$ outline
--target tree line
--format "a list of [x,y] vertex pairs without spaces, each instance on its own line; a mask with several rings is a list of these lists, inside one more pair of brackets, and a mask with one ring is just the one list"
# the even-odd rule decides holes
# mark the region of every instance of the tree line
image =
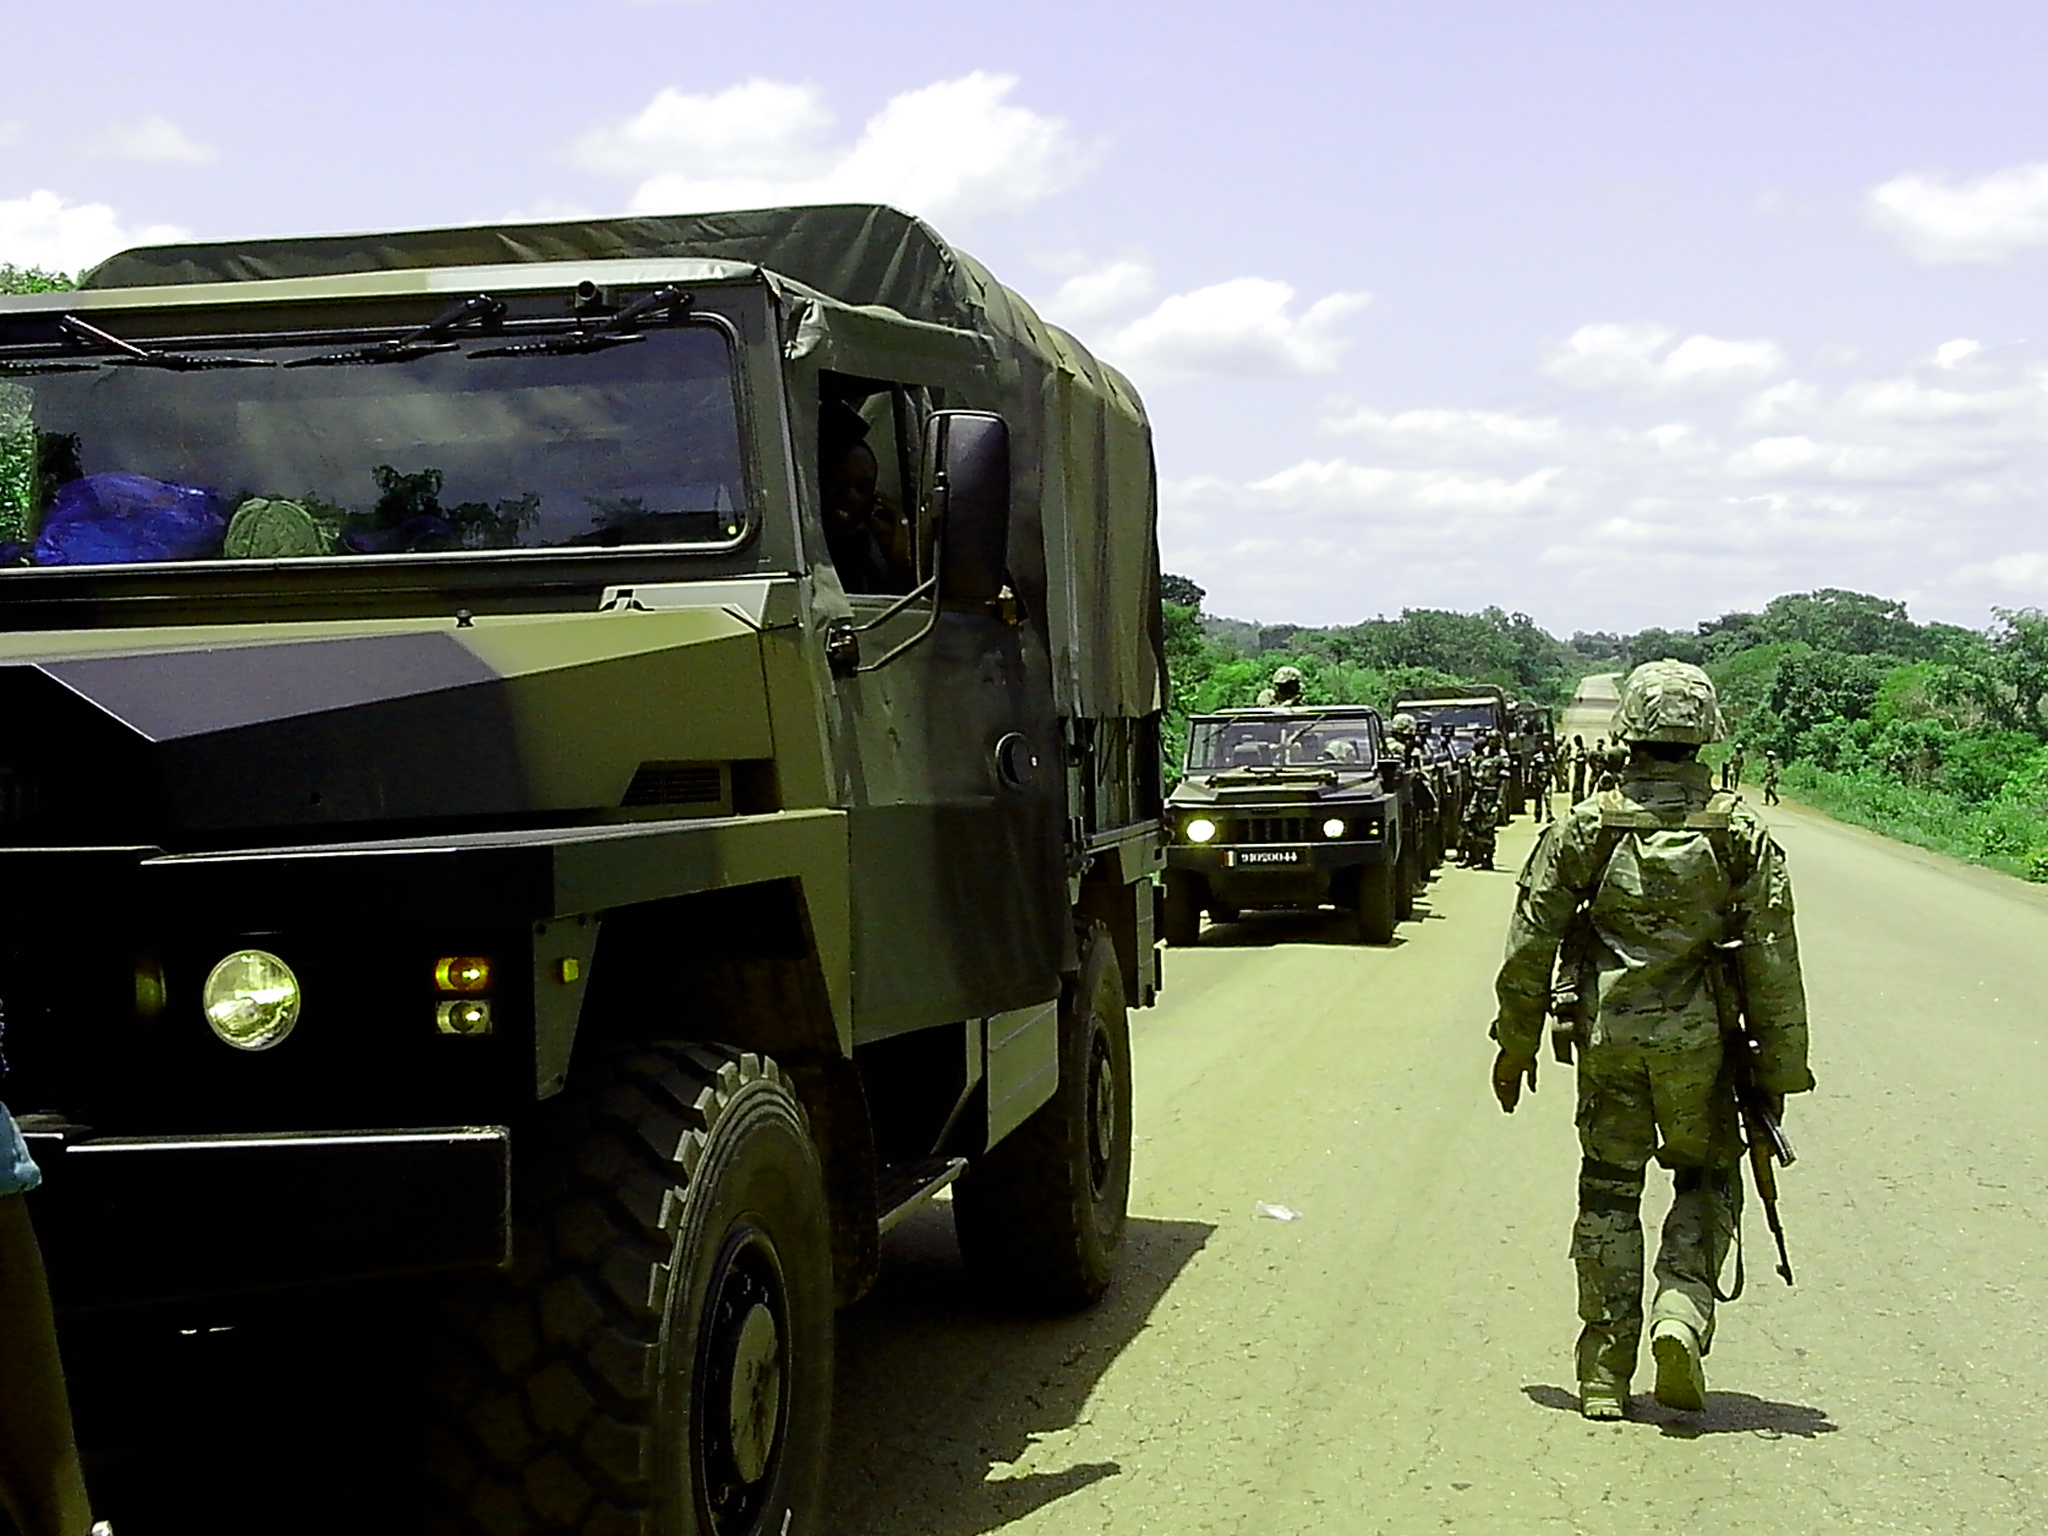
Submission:
[[1251,704],[1280,664],[1298,667],[1310,703],[1368,703],[1385,710],[1401,695],[1499,684],[1513,696],[1561,706],[1583,676],[1668,657],[1700,664],[1715,678],[1731,728],[1754,778],[1768,752],[1784,763],[1786,787],[1826,811],[1917,843],[2048,882],[2048,615],[2035,608],[1999,608],[1985,629],[1913,621],[1904,602],[1836,588],[1782,595],[1755,612],[1729,612],[1685,630],[1650,628],[1630,634],[1582,631],[1560,641],[1523,616],[1492,607],[1473,614],[1417,609],[1348,626],[1257,625],[1202,614],[1203,589],[1181,576],[1162,581],[1172,702],[1168,752],[1174,761],[1187,715]]

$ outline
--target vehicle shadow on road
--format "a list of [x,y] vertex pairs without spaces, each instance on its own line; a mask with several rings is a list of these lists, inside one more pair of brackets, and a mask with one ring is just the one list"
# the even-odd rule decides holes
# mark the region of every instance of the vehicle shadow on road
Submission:
[[1215,1229],[1210,1223],[1132,1218],[1116,1281],[1101,1302],[1085,1312],[1049,1318],[1021,1318],[994,1310],[981,1298],[961,1265],[947,1209],[938,1204],[904,1223],[887,1240],[882,1278],[868,1298],[841,1314],[835,1435],[830,1478],[834,1502],[827,1528],[836,1536],[982,1536],[1124,1470],[1116,1461],[1087,1461],[1054,1470],[1011,1470],[1036,1442],[1078,1424],[1090,1394]]
[[1229,948],[1264,948],[1290,944],[1313,944],[1344,948],[1386,949],[1398,947],[1405,942],[1398,930],[1389,945],[1360,945],[1354,923],[1348,915],[1332,911],[1272,911],[1250,914],[1232,922],[1213,923],[1202,930],[1200,947]]
[[[1667,1408],[1645,1393],[1631,1397],[1627,1421],[1656,1427],[1667,1438],[1693,1439],[1715,1434],[1744,1433],[1766,1438],[1790,1437],[1808,1439],[1836,1432],[1839,1428],[1821,1408],[1762,1399],[1747,1393],[1708,1391],[1703,1412],[1693,1414]],[[1537,1405],[1559,1411],[1579,1412],[1578,1395],[1556,1386],[1524,1385],[1523,1393]]]

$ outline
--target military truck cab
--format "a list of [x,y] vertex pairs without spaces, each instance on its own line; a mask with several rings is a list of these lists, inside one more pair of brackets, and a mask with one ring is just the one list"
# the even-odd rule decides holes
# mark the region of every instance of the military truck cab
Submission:
[[46,1174],[33,1200],[60,1306],[181,1303],[373,1278],[436,1276],[457,1321],[436,1336],[442,1520],[458,1532],[820,1533],[836,1308],[874,1282],[881,1232],[949,1185],[964,1258],[994,1294],[1034,1308],[1082,1306],[1110,1284],[1123,1236],[1131,1151],[1128,1011],[1154,997],[1163,682],[1150,430],[1131,386],[920,222],[886,208],[852,206],[149,249],[114,257],[76,291],[0,300],[0,965],[11,1104]]
[[1230,922],[1246,909],[1309,909],[1332,905],[1347,915],[1360,943],[1391,943],[1398,922],[1410,916],[1413,891],[1421,876],[1414,833],[1404,813],[1400,760],[1387,750],[1379,713],[1366,706],[1237,709],[1192,718],[1182,779],[1168,800],[1170,833],[1164,894],[1164,938],[1171,945],[1197,943],[1203,913]]

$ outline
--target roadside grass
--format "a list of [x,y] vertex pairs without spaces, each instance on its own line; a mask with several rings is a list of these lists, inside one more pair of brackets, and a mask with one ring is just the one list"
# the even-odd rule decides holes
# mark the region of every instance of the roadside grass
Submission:
[[2004,797],[1973,804],[1936,790],[1912,787],[1871,771],[1843,773],[1796,761],[1784,769],[1783,787],[1792,797],[1836,819],[1870,829],[1888,837],[2032,881],[2048,883],[2048,821],[2035,806]]

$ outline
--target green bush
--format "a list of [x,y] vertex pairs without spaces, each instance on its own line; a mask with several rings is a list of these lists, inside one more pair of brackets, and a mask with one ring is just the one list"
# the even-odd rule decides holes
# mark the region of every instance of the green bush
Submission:
[[72,277],[34,267],[21,267],[0,261],[0,294],[28,294],[69,290],[77,285]]

